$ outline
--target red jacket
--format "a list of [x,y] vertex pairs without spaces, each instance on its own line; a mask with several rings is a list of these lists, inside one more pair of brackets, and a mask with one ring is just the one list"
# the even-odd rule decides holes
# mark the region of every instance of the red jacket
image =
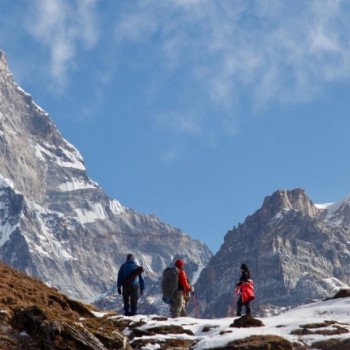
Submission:
[[183,290],[183,293],[186,294],[191,291],[191,287],[188,281],[186,273],[183,269],[179,269],[179,289]]
[[244,282],[240,285],[236,287],[235,294],[240,295],[241,295],[243,304],[244,303],[249,302],[255,299],[254,286],[254,284],[252,280],[250,279],[249,278],[247,282]]

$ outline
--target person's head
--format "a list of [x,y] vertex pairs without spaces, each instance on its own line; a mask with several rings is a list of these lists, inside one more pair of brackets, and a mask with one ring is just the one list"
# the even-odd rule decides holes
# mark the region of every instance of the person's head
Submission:
[[180,269],[181,269],[183,268],[185,264],[183,260],[179,259],[177,261],[176,259],[175,266]]
[[249,270],[246,264],[241,264],[241,268],[240,266],[241,270],[241,271],[248,272]]
[[129,253],[128,255],[127,253],[127,260],[135,260],[135,258],[133,254]]

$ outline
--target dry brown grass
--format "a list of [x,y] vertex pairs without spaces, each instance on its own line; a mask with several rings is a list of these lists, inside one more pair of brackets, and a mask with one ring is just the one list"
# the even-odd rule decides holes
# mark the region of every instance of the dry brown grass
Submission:
[[72,320],[82,317],[88,317],[92,316],[91,311],[91,307],[70,299],[62,294],[56,289],[48,287],[44,283],[16,270],[0,261],[0,315],[6,313],[8,317],[12,316],[15,309],[24,307],[37,306],[55,318],[60,317],[66,317]]
[[113,321],[106,317],[100,318],[93,315],[93,307],[71,299],[60,293],[57,289],[48,287],[42,282],[16,270],[1,262],[0,263],[0,349],[13,350],[22,349],[31,350],[45,349],[68,350],[125,349],[130,349],[128,341],[118,330]]

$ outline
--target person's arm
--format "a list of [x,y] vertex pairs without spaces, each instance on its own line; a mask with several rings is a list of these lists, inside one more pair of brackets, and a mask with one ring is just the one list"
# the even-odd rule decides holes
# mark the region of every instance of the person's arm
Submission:
[[139,276],[139,280],[140,290],[142,294],[145,288],[144,277],[143,279],[142,272]]
[[124,278],[124,274],[123,269],[124,271],[123,266],[125,265],[122,265],[119,270],[118,274],[117,283],[117,288],[121,288]]
[[179,278],[179,282],[182,286],[185,292],[189,292],[191,291],[191,287],[187,280],[187,278],[186,274],[184,270],[180,270]]

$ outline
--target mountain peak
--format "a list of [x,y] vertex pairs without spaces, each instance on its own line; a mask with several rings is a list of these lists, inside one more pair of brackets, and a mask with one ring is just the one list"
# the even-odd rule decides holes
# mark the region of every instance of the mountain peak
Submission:
[[219,251],[210,261],[207,268],[203,271],[195,286],[198,305],[203,305],[203,311],[208,317],[214,315],[221,317],[227,313],[227,305],[232,304],[232,291],[235,287],[232,273],[239,277],[239,266],[243,262],[249,266],[256,288],[257,298],[255,304],[255,310],[264,314],[280,312],[282,307],[288,307],[302,304],[311,300],[319,300],[341,288],[348,288],[349,282],[350,251],[349,246],[350,228],[349,221],[350,207],[349,198],[345,199],[331,210],[318,209],[302,189],[298,188],[291,190],[279,190],[266,197],[261,208],[246,218],[245,222],[226,234],[224,242]]
[[6,57],[4,52],[0,50],[0,69],[8,70],[7,62]]
[[275,215],[283,210],[294,210],[302,212],[306,215],[313,216],[317,214],[318,210],[303,189],[298,188],[291,190],[279,190],[273,193],[272,195],[265,198],[261,210],[266,213],[270,217]]

